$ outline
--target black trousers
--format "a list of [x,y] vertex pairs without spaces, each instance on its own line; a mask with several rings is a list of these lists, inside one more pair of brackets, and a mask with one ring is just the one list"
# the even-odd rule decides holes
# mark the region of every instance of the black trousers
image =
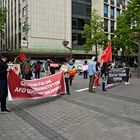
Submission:
[[85,71],[82,73],[84,74],[83,77],[85,79],[87,79],[87,75],[88,73],[89,72]]
[[40,71],[36,71],[35,74],[35,78],[38,79],[40,78]]
[[75,76],[71,75],[69,77],[70,82],[70,86],[72,86],[73,77]]
[[67,94],[69,94],[70,93],[69,88],[69,78],[67,78],[65,77],[66,90]]
[[8,95],[7,82],[7,80],[0,80],[0,95],[1,109],[2,111],[7,109],[6,106],[6,99]]

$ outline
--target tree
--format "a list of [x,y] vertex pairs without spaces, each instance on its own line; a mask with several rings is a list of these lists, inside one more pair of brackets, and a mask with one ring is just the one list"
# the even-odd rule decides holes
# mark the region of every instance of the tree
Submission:
[[84,27],[84,29],[82,33],[82,36],[85,40],[84,49],[87,54],[91,49],[94,44],[96,51],[96,57],[98,54],[97,55],[98,47],[101,47],[101,45],[103,45],[107,44],[108,40],[106,35],[104,31],[104,25],[103,27],[104,21],[103,23],[103,18],[102,18],[98,15],[96,10],[94,9],[92,13],[91,20],[89,24],[85,24]]
[[121,48],[122,48],[123,55],[127,56],[131,54],[135,53],[139,50],[138,49],[136,42],[139,42],[140,39],[138,35],[137,37],[132,33],[136,32],[140,32],[140,0],[131,0],[129,6],[128,4],[127,10],[126,10],[118,17],[117,22],[117,30],[114,31],[114,38],[111,40],[114,48],[114,51],[116,51]]
[[2,29],[3,29],[6,22],[6,9],[1,7],[0,8],[0,31],[2,31]]

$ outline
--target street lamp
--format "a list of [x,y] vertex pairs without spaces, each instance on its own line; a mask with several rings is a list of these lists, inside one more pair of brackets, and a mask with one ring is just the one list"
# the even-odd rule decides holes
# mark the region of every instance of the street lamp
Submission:
[[[137,78],[140,78],[140,42],[136,41],[132,41],[138,46],[138,65]],[[140,32],[132,32],[132,34],[134,38],[135,39],[136,39],[140,38]]]
[[69,43],[69,41],[65,40],[63,40],[62,43],[63,46],[70,51],[70,61],[72,58],[72,48],[71,48],[67,46]]

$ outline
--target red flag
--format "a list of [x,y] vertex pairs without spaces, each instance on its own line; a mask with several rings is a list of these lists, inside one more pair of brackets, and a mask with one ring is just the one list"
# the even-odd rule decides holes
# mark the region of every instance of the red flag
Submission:
[[112,44],[108,44],[108,45],[104,51],[103,51],[100,59],[102,64],[105,62],[109,62],[112,61]]

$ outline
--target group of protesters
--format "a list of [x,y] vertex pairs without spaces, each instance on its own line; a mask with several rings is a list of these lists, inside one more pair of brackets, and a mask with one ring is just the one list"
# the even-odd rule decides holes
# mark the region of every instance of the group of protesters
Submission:
[[[83,79],[88,79],[89,76],[89,92],[94,92],[93,90],[93,86],[100,86],[100,77],[102,80],[102,90],[105,91],[106,91],[107,76],[110,68],[111,68],[112,65],[109,63],[105,62],[101,64],[100,63],[97,58],[98,57],[92,57],[92,59],[88,61],[86,59],[83,65]],[[33,65],[30,64],[32,63],[28,60],[26,55],[24,54],[20,54],[15,58],[13,63],[15,64],[19,64],[20,66],[20,74],[21,78],[27,80],[38,79],[40,78],[41,68],[40,60],[36,60]],[[11,111],[7,109],[6,104],[6,99],[8,94],[7,87],[7,73],[10,69],[8,67],[7,62],[8,58],[8,54],[7,53],[3,53],[1,56],[0,63],[0,92],[1,112],[9,112]],[[70,90],[69,86],[72,86],[72,83],[77,72],[77,70],[75,64],[75,60],[73,59],[69,61],[66,59],[64,59],[58,70],[63,72],[65,80],[66,90],[66,92],[69,96],[70,94]],[[52,60],[48,59],[46,60],[43,66],[45,74],[45,77],[55,74],[55,68],[51,66]]]

